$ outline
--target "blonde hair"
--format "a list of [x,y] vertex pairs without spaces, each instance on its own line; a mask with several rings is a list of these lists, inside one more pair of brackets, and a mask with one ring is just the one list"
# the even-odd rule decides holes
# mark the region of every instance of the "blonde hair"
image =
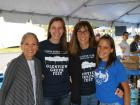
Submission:
[[21,44],[22,45],[27,37],[30,36],[32,36],[36,39],[37,43],[38,46],[39,42],[39,41],[36,35],[37,34],[31,33],[33,32],[29,32],[23,35],[20,45]]

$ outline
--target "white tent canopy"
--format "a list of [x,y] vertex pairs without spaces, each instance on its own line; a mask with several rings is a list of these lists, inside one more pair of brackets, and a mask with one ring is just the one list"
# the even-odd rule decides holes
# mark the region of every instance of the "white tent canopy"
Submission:
[[0,0],[0,16],[3,16],[5,20],[5,21],[16,22],[26,22],[30,19],[31,19],[33,23],[45,24],[54,16],[60,16],[65,17],[68,23],[74,23],[80,19],[84,19],[97,22],[97,24],[101,23],[104,24],[104,22],[108,24],[112,25],[115,23],[124,23],[135,24],[139,25],[140,23],[140,0]]

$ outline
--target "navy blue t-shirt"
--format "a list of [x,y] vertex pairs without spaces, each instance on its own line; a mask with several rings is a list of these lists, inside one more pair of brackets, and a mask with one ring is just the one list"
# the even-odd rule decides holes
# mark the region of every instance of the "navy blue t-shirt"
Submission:
[[69,61],[68,52],[66,51],[60,51],[60,44],[54,44],[49,41],[50,40],[46,40],[39,43],[39,52],[37,54],[37,58],[39,58],[41,60],[43,68],[43,73],[45,77],[43,80],[43,93],[44,97],[55,97],[65,95],[69,93],[70,89],[70,84],[68,71],[68,67]]
[[95,57],[96,49],[94,48],[89,48],[82,50],[79,57],[80,59],[81,66],[82,78],[81,86],[80,91],[81,95],[89,95],[95,93],[96,89],[95,91],[95,82],[94,75],[96,63],[95,61]]

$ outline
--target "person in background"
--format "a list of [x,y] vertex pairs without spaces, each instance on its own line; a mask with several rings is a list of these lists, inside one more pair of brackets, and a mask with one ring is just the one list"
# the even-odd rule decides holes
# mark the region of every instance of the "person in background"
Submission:
[[101,35],[99,33],[97,34],[96,34],[95,38],[97,45],[100,39]]
[[130,44],[130,52],[133,54],[139,54],[140,52],[139,45],[138,45],[140,41],[140,36],[139,35],[135,35],[134,38],[133,42]]
[[[140,36],[139,35],[136,35],[134,36],[134,39],[130,45],[130,52],[131,52],[131,54],[137,54],[137,57],[138,57],[138,55],[140,53],[140,49],[139,49]],[[134,78],[135,76],[133,75],[130,76],[130,81],[133,83],[133,82],[135,79]],[[138,78],[138,76],[136,76],[136,80]],[[133,56],[134,56],[134,55]],[[136,56],[136,55],[135,56]],[[139,58],[138,58],[139,59]]]
[[122,39],[121,43],[119,43],[119,45],[122,51],[122,58],[124,58],[130,55],[130,47],[128,43],[127,42],[128,36],[128,32],[124,32],[122,36],[123,37],[123,41]]
[[44,75],[43,84],[43,88],[44,104],[47,105],[69,105],[70,103],[70,81],[68,67],[69,62],[69,58],[66,39],[66,29],[64,20],[60,17],[55,17],[50,20],[48,28],[48,36],[47,40],[45,40],[39,43],[39,50],[36,56],[41,60],[43,68],[43,77]]
[[16,58],[11,61],[8,65],[5,74],[4,79],[0,92],[0,105],[43,105],[42,103],[43,99],[42,90],[42,83],[41,62],[36,58],[34,56],[36,53],[38,49],[38,41],[37,36],[33,33],[26,33],[22,38],[21,44],[22,54]]
[[[96,96],[99,101],[100,101],[100,105],[130,105],[130,89],[128,84],[127,75],[125,69],[120,61],[116,56],[115,46],[114,41],[112,37],[108,35],[105,35],[100,38],[100,40],[97,49],[96,61],[97,67],[95,71],[96,87]],[[121,84],[124,91],[124,104],[122,103],[121,98],[114,94],[119,84]]]

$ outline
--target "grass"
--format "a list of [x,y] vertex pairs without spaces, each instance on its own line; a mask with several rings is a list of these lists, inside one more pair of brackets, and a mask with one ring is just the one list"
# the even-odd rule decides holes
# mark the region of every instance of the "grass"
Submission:
[[16,47],[18,48],[0,48],[0,53],[12,53],[21,52],[21,51],[20,47]]

